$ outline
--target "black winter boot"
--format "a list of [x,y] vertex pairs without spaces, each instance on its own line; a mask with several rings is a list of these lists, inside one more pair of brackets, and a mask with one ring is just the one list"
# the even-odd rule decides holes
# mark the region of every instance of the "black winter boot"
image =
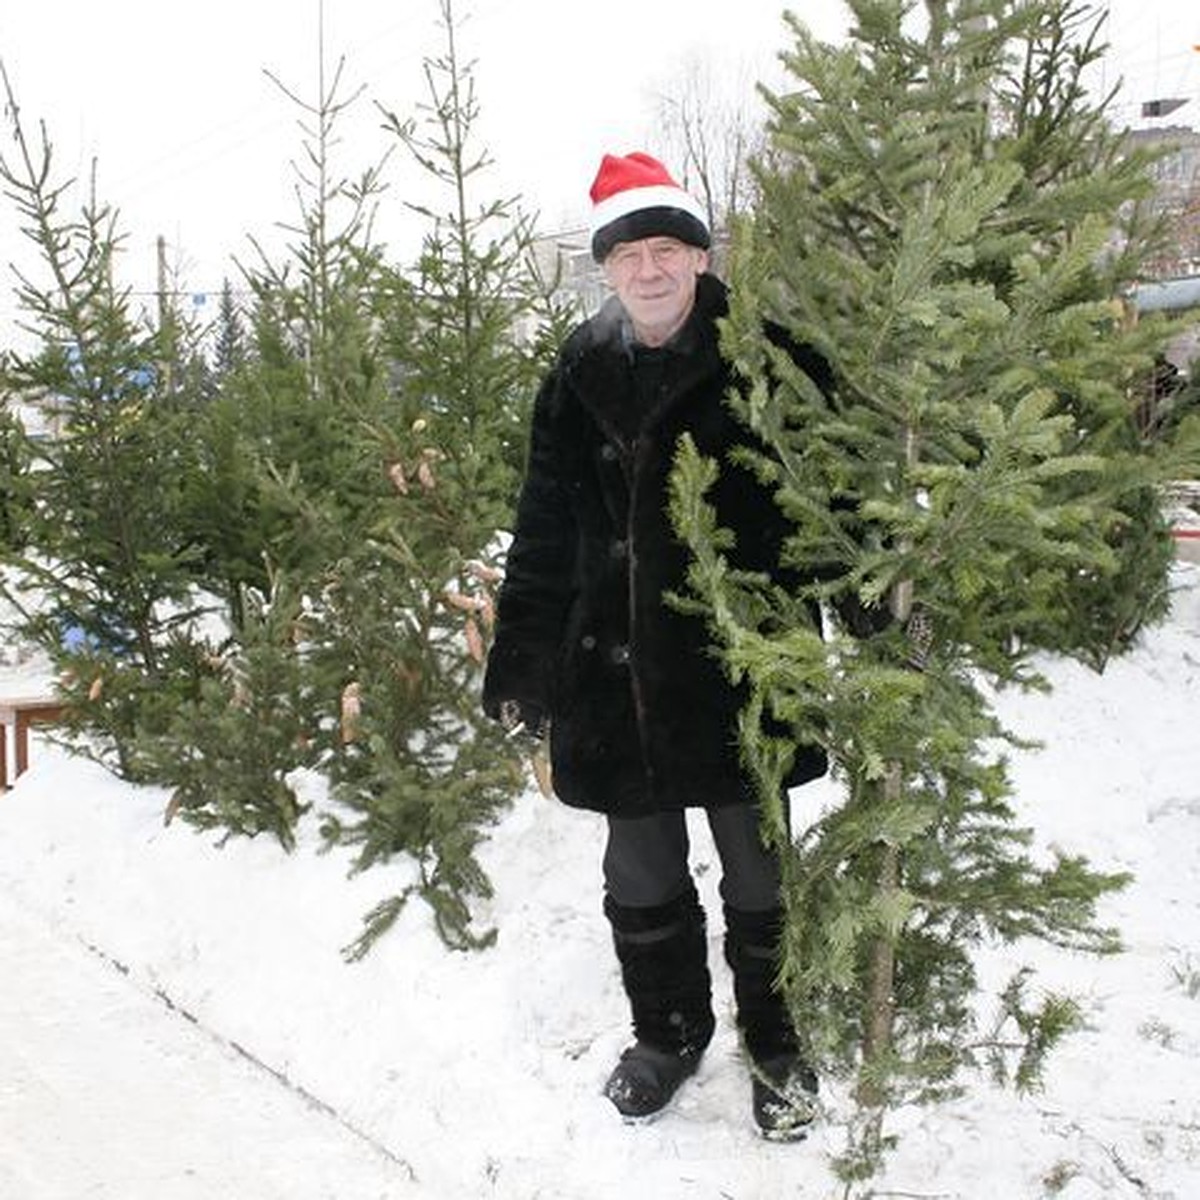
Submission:
[[632,1013],[635,1043],[625,1050],[605,1085],[604,1094],[625,1118],[646,1118],[663,1109],[686,1078],[695,1072],[715,1027],[711,1004],[711,980],[707,965],[706,919],[693,885],[678,900],[651,908],[628,908],[605,897],[605,912],[611,924],[615,948]]
[[759,1129],[768,1139],[786,1141],[802,1139],[814,1116],[818,1081],[810,1066],[804,1061],[790,1016],[776,987],[777,961],[783,918],[782,909],[748,912],[726,906],[725,957],[732,971],[739,1029],[751,1064],[753,1115]]

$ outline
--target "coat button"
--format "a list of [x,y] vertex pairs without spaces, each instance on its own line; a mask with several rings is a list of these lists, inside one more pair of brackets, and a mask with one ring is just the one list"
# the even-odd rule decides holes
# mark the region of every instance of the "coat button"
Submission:
[[613,646],[609,654],[614,664],[621,665],[626,665],[630,660],[630,651],[628,646],[623,644]]
[[600,449],[600,455],[603,460],[611,462],[618,457],[618,452],[616,447],[609,442],[605,442]]
[[597,642],[595,637],[590,634],[582,636],[580,644],[583,649],[589,651],[595,649]]
[[622,559],[626,557],[628,548],[626,540],[621,539],[615,539],[610,544],[609,550],[611,558],[618,559]]

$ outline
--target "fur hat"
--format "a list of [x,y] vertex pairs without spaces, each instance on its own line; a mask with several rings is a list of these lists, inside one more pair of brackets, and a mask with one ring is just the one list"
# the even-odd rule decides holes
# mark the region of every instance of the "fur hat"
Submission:
[[590,191],[593,206],[590,223],[592,256],[602,263],[617,243],[655,236],[669,236],[706,250],[712,242],[705,211],[700,203],[676,182],[660,161],[645,153],[635,152],[624,156],[604,155]]

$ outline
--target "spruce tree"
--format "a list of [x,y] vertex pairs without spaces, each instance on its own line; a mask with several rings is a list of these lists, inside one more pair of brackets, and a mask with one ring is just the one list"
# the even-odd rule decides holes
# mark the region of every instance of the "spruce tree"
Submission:
[[[223,300],[217,396],[193,414],[191,468],[181,483],[181,530],[195,557],[194,584],[215,600],[221,620],[190,643],[199,666],[197,682],[163,727],[146,730],[140,747],[152,779],[172,789],[170,812],[195,825],[250,836],[267,831],[290,850],[303,809],[291,780],[296,770],[327,766],[342,748],[338,733],[344,667],[330,671],[315,637],[336,573],[368,538],[377,505],[390,488],[377,456],[364,450],[360,428],[386,424],[394,407],[386,349],[379,334],[394,288],[371,224],[382,187],[377,166],[351,180],[340,173],[335,160],[340,128],[359,93],[342,98],[342,63],[326,83],[323,62],[318,95],[311,105],[278,85],[303,110],[304,150],[296,169],[297,212],[288,227],[292,237],[280,261],[258,248],[258,261],[243,272],[252,297],[244,333],[228,287]],[[387,591],[374,579],[363,585]]]
[[222,285],[218,308],[215,342],[212,355],[212,370],[218,381],[246,363],[249,351],[242,313],[235,298],[231,282],[226,278]]
[[140,740],[146,775],[172,792],[164,816],[168,823],[178,814],[198,828],[221,830],[225,838],[270,833],[287,850],[294,848],[296,829],[305,807],[296,790],[293,772],[312,763],[320,706],[304,656],[297,650],[305,635],[305,602],[290,579],[273,573],[267,591],[246,588],[237,634],[205,653],[193,687],[166,715],[162,729]]
[[[416,891],[433,906],[442,936],[454,947],[485,945],[494,933],[471,930],[473,900],[491,893],[475,853],[485,831],[523,785],[521,766],[480,707],[479,693],[501,548],[498,532],[509,524],[523,461],[529,410],[544,360],[521,336],[522,325],[561,319],[545,303],[529,264],[529,227],[512,200],[475,201],[489,158],[474,142],[478,108],[471,67],[460,59],[452,5],[442,4],[446,53],[425,63],[428,99],[415,122],[385,111],[385,122],[447,203],[412,206],[427,230],[408,288],[397,279],[380,326],[392,372],[396,409],[389,422],[363,423],[360,450],[375,460],[387,490],[363,539],[328,576],[321,659],[340,671],[354,726],[331,765],[339,807],[326,822],[329,836],[358,846],[361,869],[407,852],[421,867]],[[409,891],[381,900],[349,953],[359,957],[402,910]]]
[[[993,686],[1045,687],[1040,655],[1067,654],[1100,669],[1167,609],[1170,542],[1160,510],[1159,484],[1195,461],[1195,435],[1150,444],[1139,433],[1131,399],[1165,336],[1160,323],[1131,321],[1121,296],[1153,234],[1140,220],[1148,175],[1084,87],[1088,70],[1102,53],[1098,20],[1074,0],[849,0],[853,26],[844,46],[823,45],[791,17],[790,90],[769,94],[769,149],[756,168],[761,203],[735,246],[726,350],[752,385],[746,399],[730,398],[760,445],[736,463],[711,464],[683,445],[674,482],[674,519],[694,551],[692,585],[732,674],[751,688],[740,731],[745,757],[761,785],[765,836],[783,851],[787,913],[780,982],[814,1063],[828,1076],[852,1077],[858,1113],[840,1171],[853,1180],[879,1169],[889,1107],[952,1093],[963,1069],[989,1058],[976,1031],[973,948],[985,940],[1031,937],[1102,953],[1118,948],[1118,933],[1096,923],[1096,900],[1124,882],[1065,852],[1041,853],[1014,815],[1004,745],[1017,743],[991,710]],[[705,493],[718,470],[754,469],[773,489],[791,529],[776,582],[733,572]],[[1073,1022],[1070,999],[1052,996],[1032,1008],[1020,973],[1003,997],[1020,1086],[1032,1084],[1045,1051]],[[790,830],[779,796],[796,740],[825,746],[842,799],[821,815],[802,812]],[[824,354],[837,385],[824,395],[763,330],[768,321]],[[815,600],[831,619],[824,635],[809,616]],[[787,589],[780,579],[819,579]]]
[[509,201],[473,208],[470,195],[488,158],[471,147],[477,109],[470,73],[457,58],[452,10],[444,4],[448,54],[425,68],[431,98],[422,127],[384,112],[385,124],[451,199],[448,213],[416,209],[430,229],[412,272],[391,267],[373,229],[383,164],[349,181],[334,166],[339,124],[358,94],[342,99],[340,66],[311,105],[282,88],[303,110],[306,138],[297,174],[298,212],[281,262],[262,251],[243,275],[253,298],[242,317],[223,296],[215,371],[196,372],[188,325],[166,306],[154,332],[132,324],[108,268],[116,239],[104,210],[88,211],[83,227],[54,225],[59,193],[44,190],[48,173],[25,155],[27,180],[4,174],[40,231],[63,295],[28,294],[50,325],[42,358],[9,372],[24,387],[46,386],[72,399],[70,435],[48,449],[56,468],[39,480],[41,535],[64,513],[69,472],[104,496],[52,542],[42,537],[25,569],[51,591],[31,603],[28,623],[60,657],[58,615],[70,609],[75,712],[118,724],[123,773],[173,790],[168,815],[237,835],[269,833],[290,848],[303,809],[293,785],[294,771],[316,767],[333,783],[324,833],[359,848],[356,870],[408,855],[419,867],[419,885],[378,905],[349,954],[362,955],[414,890],[429,901],[448,944],[471,947],[490,940],[471,931],[473,899],[491,890],[474,853],[484,831],[524,782],[521,765],[480,710],[479,693],[501,534],[516,494],[533,391],[554,335],[539,340],[537,326],[564,324],[532,267],[528,223]]
[[[31,450],[25,428],[20,419],[6,407],[0,413],[0,556],[7,557],[24,549],[27,542],[27,524],[30,515],[35,485],[31,476]],[[4,366],[0,362],[0,382],[5,378]]]
[[133,313],[129,292],[115,281],[121,242],[117,212],[98,198],[95,180],[73,216],[69,212],[75,181],[56,179],[50,141],[43,127],[40,142],[30,141],[4,74],[11,142],[0,162],[0,179],[41,259],[38,268],[18,277],[17,295],[27,330],[39,340],[33,353],[10,352],[5,362],[4,391],[55,407],[61,429],[57,436],[26,446],[33,466],[26,477],[28,502],[22,545],[4,587],[17,613],[16,635],[40,644],[57,668],[75,727],[91,734],[77,745],[131,779],[142,775],[132,743],[139,724],[160,722],[171,701],[167,686],[186,647],[173,635],[194,617],[191,549],[176,536],[180,478],[186,471],[188,440],[183,434],[187,406],[177,365],[191,353],[184,326],[170,321],[150,329]]

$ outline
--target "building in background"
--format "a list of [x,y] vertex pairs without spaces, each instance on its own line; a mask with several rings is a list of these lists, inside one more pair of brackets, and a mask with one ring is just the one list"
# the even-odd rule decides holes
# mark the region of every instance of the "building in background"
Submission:
[[1158,281],[1200,275],[1200,133],[1189,127],[1176,125],[1162,128],[1146,128],[1131,130],[1127,136],[1132,146],[1165,151],[1151,167],[1156,186],[1150,206],[1167,221],[1168,240],[1163,252],[1149,264],[1147,279]]
[[1168,350],[1168,360],[1185,372],[1200,354],[1200,133],[1185,124],[1133,129],[1127,134],[1131,146],[1162,152],[1151,167],[1156,189],[1149,203],[1154,214],[1165,220],[1166,238],[1161,252],[1148,262],[1143,283],[1134,291],[1133,302],[1138,312],[1167,311],[1178,313],[1195,312],[1198,316],[1187,331],[1174,339]]

